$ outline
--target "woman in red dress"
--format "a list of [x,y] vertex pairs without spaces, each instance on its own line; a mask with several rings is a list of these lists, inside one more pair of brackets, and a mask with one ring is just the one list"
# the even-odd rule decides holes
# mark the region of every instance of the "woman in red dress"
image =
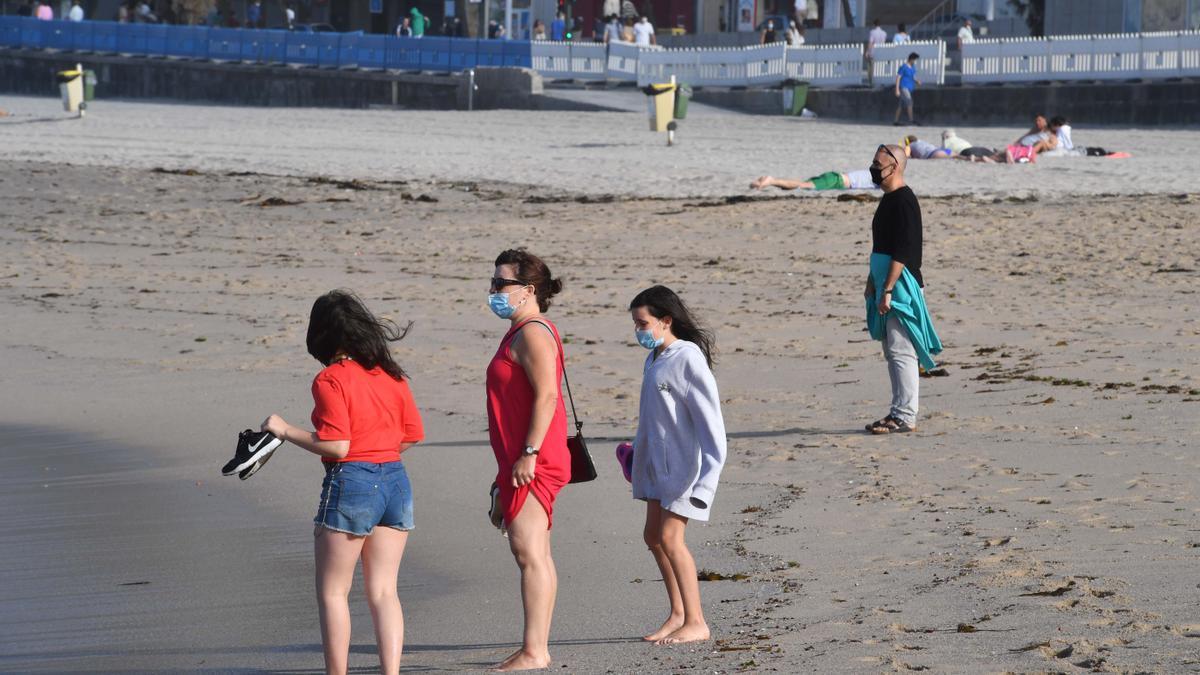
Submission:
[[524,612],[523,647],[496,666],[501,671],[547,668],[551,662],[548,640],[557,587],[556,570],[551,556],[550,535],[555,497],[570,478],[570,459],[567,447],[567,423],[561,388],[563,369],[561,341],[554,325],[541,314],[549,308],[551,298],[561,290],[561,281],[553,278],[544,262],[523,250],[506,250],[497,258],[490,286],[489,306],[497,316],[511,323],[487,369],[486,391],[490,438],[497,462],[498,508],[502,509],[511,549],[521,572],[521,589]]

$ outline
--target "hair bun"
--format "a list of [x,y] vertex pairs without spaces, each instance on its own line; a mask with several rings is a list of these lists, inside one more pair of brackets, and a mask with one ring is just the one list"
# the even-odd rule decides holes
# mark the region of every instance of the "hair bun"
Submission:
[[546,297],[552,297],[562,291],[562,283],[561,278],[551,278],[547,285],[547,293]]

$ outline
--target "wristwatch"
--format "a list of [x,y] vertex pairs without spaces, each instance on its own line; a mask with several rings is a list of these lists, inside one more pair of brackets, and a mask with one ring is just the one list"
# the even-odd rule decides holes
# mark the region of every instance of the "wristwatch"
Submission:
[[888,294],[892,294],[894,289],[885,289],[883,292],[884,295]]
[[523,452],[523,456],[530,456],[537,455],[540,451],[532,446],[525,446]]

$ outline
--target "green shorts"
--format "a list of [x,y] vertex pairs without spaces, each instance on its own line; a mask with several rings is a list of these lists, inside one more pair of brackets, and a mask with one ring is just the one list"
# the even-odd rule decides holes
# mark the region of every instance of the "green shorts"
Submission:
[[822,190],[843,189],[841,174],[837,172],[827,172],[808,179],[814,185],[813,190]]

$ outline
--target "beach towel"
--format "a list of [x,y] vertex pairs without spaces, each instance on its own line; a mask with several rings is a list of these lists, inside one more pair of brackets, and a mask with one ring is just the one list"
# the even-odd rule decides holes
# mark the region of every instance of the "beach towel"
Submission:
[[[913,275],[905,268],[893,289],[890,313],[896,316],[908,334],[915,348],[920,365],[927,371],[937,366],[932,357],[942,351],[942,345],[935,331],[926,306],[922,290]],[[878,304],[881,298],[892,260],[891,256],[879,253],[872,253],[870,259],[870,270],[875,289],[875,298],[866,300],[866,313],[869,332],[873,339],[882,341],[886,334],[887,315],[879,315]]]

